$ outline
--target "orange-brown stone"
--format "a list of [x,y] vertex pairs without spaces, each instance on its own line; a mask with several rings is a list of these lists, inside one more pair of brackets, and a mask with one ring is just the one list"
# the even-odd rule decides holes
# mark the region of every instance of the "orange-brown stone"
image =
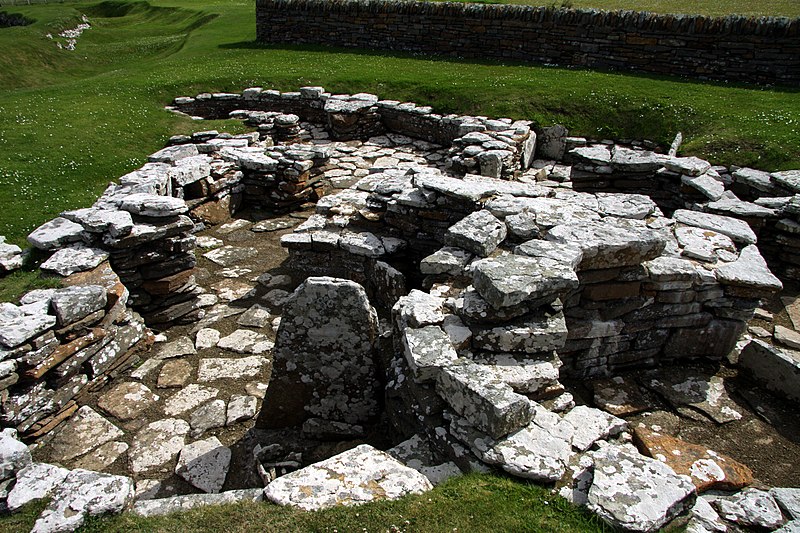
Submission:
[[63,279],[64,286],[89,285],[99,285],[105,287],[107,291],[108,302],[106,308],[110,309],[124,296],[126,289],[120,280],[118,276],[111,267],[107,260],[95,268],[88,271],[73,274]]
[[752,483],[753,479],[752,471],[746,466],[726,456],[700,445],[691,443],[644,428],[636,428],[634,432],[634,442],[641,453],[666,463],[678,474],[690,476],[699,493],[711,490],[738,490]]

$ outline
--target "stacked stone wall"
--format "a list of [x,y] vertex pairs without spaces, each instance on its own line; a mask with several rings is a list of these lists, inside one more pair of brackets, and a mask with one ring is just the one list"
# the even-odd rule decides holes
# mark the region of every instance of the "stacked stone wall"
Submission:
[[622,70],[706,79],[791,85],[800,84],[800,19],[729,17],[719,18],[626,11],[610,12],[539,7],[427,2],[402,2],[371,0],[258,0],[256,9],[257,39],[262,43],[311,44],[427,53],[450,56]]

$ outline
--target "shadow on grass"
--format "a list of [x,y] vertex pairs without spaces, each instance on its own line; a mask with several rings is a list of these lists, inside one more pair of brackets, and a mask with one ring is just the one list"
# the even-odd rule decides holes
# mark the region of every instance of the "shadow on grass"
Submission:
[[356,55],[371,57],[384,57],[400,59],[416,59],[487,66],[518,67],[529,67],[574,72],[586,72],[682,84],[761,91],[766,90],[791,94],[800,92],[800,88],[792,86],[772,85],[762,85],[754,83],[731,82],[662,75],[623,70],[618,70],[577,66],[548,64],[518,60],[498,60],[475,57],[468,57],[422,52],[404,52],[389,50],[377,50],[352,47],[330,46],[315,44],[262,43],[257,41],[242,41],[231,43],[222,43],[218,48],[241,50],[276,50],[306,52],[323,52]]

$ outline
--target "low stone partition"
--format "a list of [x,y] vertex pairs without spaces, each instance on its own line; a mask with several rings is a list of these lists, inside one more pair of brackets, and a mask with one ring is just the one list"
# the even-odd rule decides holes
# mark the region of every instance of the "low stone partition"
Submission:
[[344,95],[332,95],[320,87],[304,87],[297,93],[291,92],[283,93],[255,88],[247,89],[241,93],[204,93],[194,97],[180,97],[175,99],[170,109],[189,115],[210,119],[239,118],[260,129],[263,123],[268,121],[271,130],[277,116],[289,117],[283,113],[290,113],[303,120],[324,125],[334,140],[362,140],[385,133],[402,135],[453,148],[448,156],[457,172],[478,174],[509,179],[521,170],[527,169],[533,160],[536,135],[529,122],[481,117],[435,114],[431,107],[391,100],[379,100],[377,96],[368,94]]
[[[429,169],[413,169],[404,173],[387,171],[366,176],[351,189],[328,196],[318,207],[319,215],[281,240],[297,269],[313,264],[345,276],[364,258],[393,265],[412,280],[417,279],[437,297],[446,297],[449,310],[471,328],[472,350],[507,351],[518,342],[521,352],[530,352],[524,338],[541,330],[545,336],[559,331],[563,342],[547,348],[560,352],[563,375],[594,377],[633,368],[649,367],[691,359],[722,359],[732,348],[761,300],[782,288],[755,246],[756,236],[746,223],[729,217],[678,209],[672,219],[663,216],[654,202],[644,196],[605,193],[591,194],[490,179],[460,180]],[[558,298],[559,322],[525,318],[531,310]],[[417,273],[395,258],[399,255],[421,255],[440,246],[439,250],[420,259]],[[568,289],[549,299],[536,291],[551,284]],[[428,212],[437,214],[434,220],[425,217]],[[479,326],[487,320],[496,327]],[[331,213],[340,214],[335,224]]]
[[15,428],[24,438],[34,439],[46,434],[78,409],[86,393],[102,388],[109,380],[138,361],[137,351],[131,349],[146,338],[146,328],[140,316],[128,308],[128,291],[106,260],[94,269],[69,275],[63,279],[64,288],[36,290],[25,295],[18,305],[4,302],[0,308],[0,341],[2,412],[2,426]]

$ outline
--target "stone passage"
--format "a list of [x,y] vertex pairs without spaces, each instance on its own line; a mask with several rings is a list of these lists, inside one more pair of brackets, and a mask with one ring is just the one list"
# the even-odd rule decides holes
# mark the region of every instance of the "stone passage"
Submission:
[[800,19],[729,17],[721,18],[681,15],[660,15],[646,12],[624,11],[575,10],[549,7],[371,0],[257,0],[257,40],[266,43],[306,43],[493,59],[623,70],[708,79],[791,85],[800,85]]
[[377,315],[369,302],[362,286],[352,281],[321,277],[310,277],[303,282],[287,300],[276,338],[273,356],[273,373],[264,403],[268,407],[262,410],[261,421],[263,425],[274,427],[303,425],[307,434],[363,434],[363,429],[351,427],[373,421],[378,414],[380,391],[374,354],[378,331]]

